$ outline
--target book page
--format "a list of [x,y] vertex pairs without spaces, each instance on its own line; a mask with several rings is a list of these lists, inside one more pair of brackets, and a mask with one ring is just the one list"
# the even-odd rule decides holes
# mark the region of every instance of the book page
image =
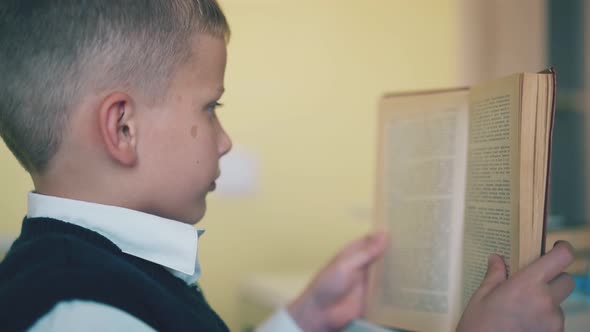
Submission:
[[[523,93],[523,108],[521,114],[521,156],[528,156],[527,160],[521,157],[521,185],[527,176],[532,179],[527,181],[530,187],[520,186],[520,201],[521,211],[526,203],[530,203],[531,208],[525,210],[533,215],[527,216],[521,212],[520,229],[525,231],[521,231],[519,237],[520,245],[518,267],[522,268],[528,265],[538,258],[543,251],[544,233],[544,228],[548,210],[548,197],[549,167],[552,136],[554,86],[553,81],[554,76],[549,74],[524,74],[523,86],[536,85],[536,89],[529,89]],[[532,175],[530,171],[531,167],[534,171]],[[527,127],[533,127],[527,132]],[[528,90],[533,90],[530,94]],[[527,126],[527,122],[532,124]]]
[[463,249],[463,307],[466,305],[474,291],[479,287],[486,273],[488,256],[493,253],[502,255],[510,271],[515,258],[513,253],[518,244],[519,196],[519,157],[520,75],[515,75],[473,89],[470,96],[468,151],[465,208],[465,223]]
[[390,247],[372,275],[372,287],[367,319],[389,326],[420,331],[442,331],[444,326],[450,326],[452,312],[459,293],[460,262],[462,230],[461,222],[462,218],[465,182],[467,120],[466,115],[467,100],[465,90],[444,94],[397,97],[383,100],[381,117],[377,204],[377,219],[390,230]]

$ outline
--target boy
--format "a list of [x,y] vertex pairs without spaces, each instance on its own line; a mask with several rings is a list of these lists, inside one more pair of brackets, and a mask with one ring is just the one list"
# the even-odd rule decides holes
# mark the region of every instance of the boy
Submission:
[[[0,319],[3,330],[58,331],[74,330],[179,331],[228,331],[224,323],[208,305],[195,283],[201,271],[196,258],[199,232],[192,226],[205,215],[207,194],[215,188],[219,159],[231,149],[231,142],[214,113],[222,94],[229,27],[216,0],[93,0],[79,1],[4,0],[0,6],[0,135],[33,179],[36,192],[29,194],[27,214],[20,235],[0,267]],[[572,290],[572,279],[560,273],[573,260],[570,246],[560,243],[553,251],[508,281],[500,257],[491,256],[487,277],[471,301],[460,324],[459,331],[558,331],[564,323],[558,306]],[[377,233],[348,245],[316,278],[299,298],[264,324],[259,331],[337,331],[362,313],[367,269],[385,248],[385,234]]]

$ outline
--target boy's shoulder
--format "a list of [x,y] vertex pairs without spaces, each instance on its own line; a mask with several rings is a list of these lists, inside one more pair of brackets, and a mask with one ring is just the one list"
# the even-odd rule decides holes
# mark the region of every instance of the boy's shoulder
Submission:
[[0,308],[11,308],[0,312],[0,320],[7,323],[15,330],[24,330],[33,322],[51,310],[57,303],[75,300],[91,301],[116,307],[140,317],[142,309],[137,307],[134,302],[141,303],[149,302],[150,288],[158,289],[157,281],[150,278],[135,265],[131,263],[117,247],[105,238],[97,237],[91,240],[75,234],[53,230],[51,231],[32,234],[25,230],[14,243],[4,259],[0,264]]
[[15,283],[23,283],[24,279],[38,279],[47,284],[59,283],[63,280],[75,279],[73,284],[65,285],[70,287],[75,284],[75,280],[82,279],[86,282],[110,282],[116,280],[118,284],[136,283],[145,281],[146,277],[145,268],[137,264],[117,246],[102,235],[75,225],[51,219],[37,218],[23,220],[23,231],[13,244],[4,259],[0,264],[0,290],[8,284]]
[[92,297],[92,290],[97,289],[96,285],[109,285],[114,288],[118,285],[123,288],[137,283],[149,281],[139,269],[124,258],[119,249],[112,243],[108,246],[100,246],[69,234],[50,233],[32,238],[26,238],[20,237],[16,240],[0,265],[0,297],[19,293],[46,294],[55,293],[61,296],[77,298]]
[[118,265],[115,251],[91,244],[70,234],[49,233],[33,238],[27,238],[19,237],[13,244],[4,259],[0,264],[0,282],[3,283],[20,274],[36,274],[50,270],[55,270],[54,273],[46,274],[43,278],[50,278],[54,275],[62,275],[74,272],[79,269],[94,269],[110,265]]

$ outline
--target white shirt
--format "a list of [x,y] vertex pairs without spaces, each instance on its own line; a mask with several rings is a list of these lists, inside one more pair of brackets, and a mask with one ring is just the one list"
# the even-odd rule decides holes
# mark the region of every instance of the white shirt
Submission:
[[[43,217],[55,219],[80,226],[98,233],[111,241],[126,253],[163,266],[174,275],[189,284],[195,283],[200,276],[201,271],[198,259],[198,240],[203,231],[192,226],[178,221],[167,219],[133,210],[118,207],[29,193],[28,198],[27,218]],[[152,328],[137,318],[117,308],[92,301],[73,300],[59,302],[45,315],[38,320],[28,331],[34,332],[47,331],[94,331],[117,330],[135,332],[154,332]],[[255,331],[262,332],[280,331],[289,332],[302,332],[285,310],[281,309]]]

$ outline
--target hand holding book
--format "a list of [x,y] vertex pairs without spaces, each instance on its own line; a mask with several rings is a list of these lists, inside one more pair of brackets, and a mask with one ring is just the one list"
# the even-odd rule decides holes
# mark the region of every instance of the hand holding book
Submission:
[[[573,261],[573,251],[568,242],[560,242],[545,255],[507,279],[507,269],[501,257],[497,255],[490,255],[487,273],[482,283],[469,302],[455,332],[492,332],[503,331],[526,332],[532,331],[539,332],[563,331],[563,315],[559,306],[572,291],[574,287],[573,279],[563,272]],[[375,232],[351,243],[341,250],[318,274],[303,293],[289,306],[288,311],[299,327],[306,332],[333,332],[340,331],[352,320],[360,317],[363,312],[367,285],[367,271],[370,266],[383,252],[387,244],[385,232]]]
[[356,240],[344,247],[315,277],[303,293],[288,306],[288,312],[303,332],[333,332],[340,331],[349,323],[363,314],[367,290],[367,280],[369,267],[376,259],[382,255],[387,245],[387,232],[380,230]]
[[496,255],[491,255],[488,265],[488,272],[479,289],[474,293],[465,310],[457,328],[457,332],[463,332],[478,331],[482,332],[509,331],[521,332],[530,331],[562,331],[564,323],[564,317],[560,305],[574,289],[574,282],[571,276],[562,272],[574,261],[573,248],[566,242],[560,242],[547,254],[506,280],[506,268],[501,258]]

